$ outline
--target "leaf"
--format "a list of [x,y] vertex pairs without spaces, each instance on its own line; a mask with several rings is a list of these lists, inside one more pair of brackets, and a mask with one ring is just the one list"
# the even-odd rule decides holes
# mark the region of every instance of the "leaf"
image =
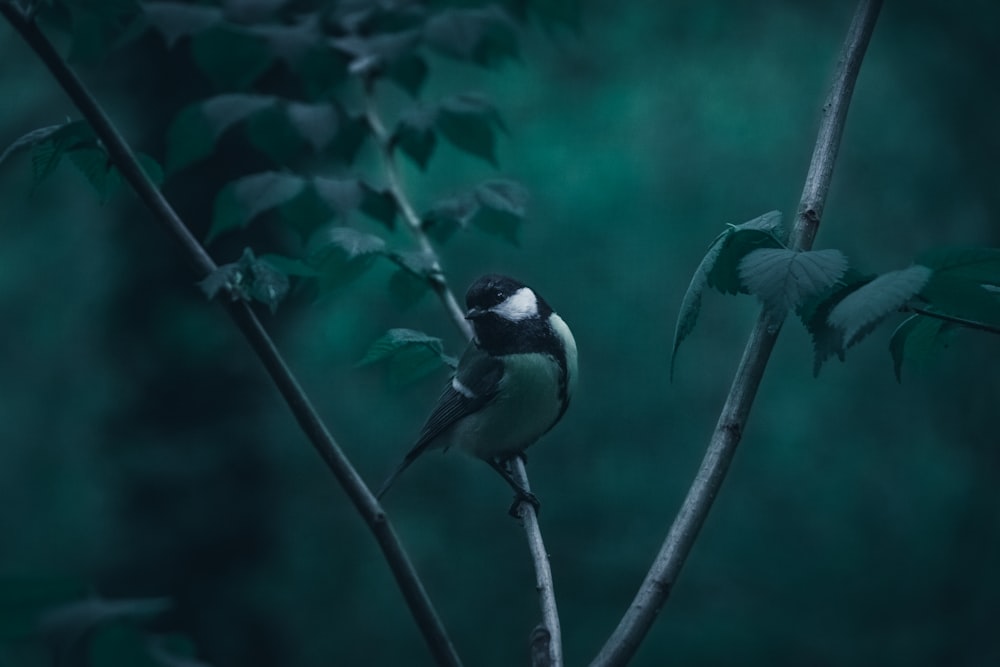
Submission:
[[919,294],[919,298],[923,305],[933,310],[960,318],[1000,327],[1000,297],[995,286],[965,277],[961,272],[948,272],[940,273],[935,271],[926,285]]
[[866,275],[854,269],[849,268],[842,278],[824,292],[804,301],[797,309],[797,313],[812,338],[814,353],[813,375],[817,377],[824,362],[834,354],[843,362],[845,351],[843,331],[828,324],[827,319],[831,310],[844,298],[873,280],[874,276]]
[[317,177],[313,179],[312,184],[321,200],[329,206],[332,211],[342,218],[347,218],[349,213],[360,206],[365,196],[359,179],[338,179],[323,177]]
[[385,253],[386,242],[380,237],[343,226],[332,226],[320,231],[309,241],[310,253],[309,263],[316,268],[319,273],[318,283],[321,293],[332,292],[354,281],[366,272],[375,258]]
[[1000,249],[994,248],[960,247],[958,248],[938,248],[922,254],[917,258],[916,263],[926,266],[934,270],[936,275],[948,275],[993,285],[1000,285]]
[[60,124],[39,128],[31,131],[25,134],[10,144],[0,155],[0,164],[2,164],[6,159],[19,150],[32,147],[49,138],[58,131],[66,124]]
[[390,230],[394,228],[398,207],[396,199],[389,190],[377,189],[361,181],[362,199],[360,205],[360,211],[370,218],[385,225]]
[[177,2],[151,2],[142,3],[142,8],[151,26],[157,30],[164,38],[169,48],[174,46],[179,38],[198,34],[223,22],[223,14],[221,9],[216,7]]
[[311,104],[292,102],[286,105],[286,114],[291,124],[299,134],[310,146],[316,154],[322,152],[332,141],[336,135],[339,125],[339,116],[337,107],[329,103]]
[[473,193],[468,192],[443,198],[434,203],[422,218],[422,225],[429,234],[439,242],[443,242],[449,239],[457,229],[467,227],[472,217],[479,209],[479,205]]
[[449,97],[442,101],[435,118],[435,126],[447,140],[458,149],[487,161],[494,166],[498,166],[496,154],[496,146],[495,131],[506,129],[496,109],[483,97],[473,94],[462,94]]
[[715,239],[702,259],[694,273],[687,289],[682,299],[675,330],[671,360],[670,375],[672,380],[678,348],[681,343],[694,330],[700,311],[702,294],[708,282],[708,275],[712,270],[723,248],[725,242],[730,232],[726,232]]
[[224,132],[235,124],[265,109],[272,108],[276,103],[276,97],[265,95],[232,93],[219,95],[190,105],[182,109],[172,121],[167,133],[167,163],[169,171],[174,172],[211,155],[217,141]]
[[35,186],[50,174],[58,165],[63,155],[69,151],[78,147],[88,145],[96,146],[96,137],[88,124],[84,121],[79,120],[66,123],[36,144],[32,157],[32,161]]
[[192,39],[191,52],[197,66],[211,81],[217,89],[245,89],[270,67],[273,59],[268,43],[262,38],[236,26],[219,24],[194,35]]
[[429,284],[426,279],[419,277],[412,272],[401,268],[392,273],[389,282],[389,290],[390,296],[398,308],[403,309],[411,307],[421,300],[424,295],[429,291]]
[[892,334],[889,344],[890,353],[893,360],[894,372],[897,382],[901,382],[902,365],[906,359],[917,362],[927,359],[935,348],[940,346],[945,340],[947,335],[953,328],[949,323],[939,319],[917,315],[913,315],[901,323]]
[[[395,64],[412,56],[420,40],[420,34],[415,30],[405,30],[394,32],[382,32],[369,37],[350,35],[332,39],[330,44],[350,58],[348,69],[353,75],[365,77],[383,75]],[[404,77],[403,87],[407,90],[407,84],[417,84],[417,90],[422,82],[410,81]]]
[[740,279],[739,272],[739,264],[748,253],[761,248],[782,248],[783,244],[784,231],[781,224],[782,214],[778,211],[771,211],[749,221],[736,225],[730,225],[716,240],[721,241],[721,247],[714,263],[707,273],[707,284],[725,294],[748,293]]
[[69,159],[85,177],[98,193],[101,202],[105,203],[109,200],[112,193],[121,186],[121,177],[119,173],[113,166],[106,152],[100,148],[94,147],[78,147],[68,152]]
[[845,347],[849,347],[860,340],[888,315],[897,311],[923,288],[932,274],[932,269],[921,265],[914,265],[905,269],[888,272],[877,277],[845,297],[830,311],[827,321],[830,325],[843,331]]
[[279,303],[286,297],[290,287],[289,278],[280,269],[265,258],[258,259],[250,248],[245,248],[239,261],[220,266],[198,283],[208,298],[213,299],[222,291],[227,292],[232,300],[257,301],[267,305],[273,314]]
[[844,274],[849,263],[841,251],[830,249],[815,251],[795,251],[783,248],[764,248],[752,251],[743,257],[738,266],[738,272],[741,282],[751,294],[758,296],[767,311],[777,317],[830,287]]
[[390,140],[390,145],[398,148],[412,160],[421,170],[425,169],[437,143],[434,126],[437,110],[421,106],[414,106],[401,113],[396,127]]
[[262,213],[283,204],[296,197],[306,187],[306,182],[302,177],[281,172],[272,171],[247,176],[228,183],[216,197],[213,218],[206,240],[210,242],[224,232],[247,226],[252,220]]
[[499,7],[491,5],[483,8],[461,8],[447,9],[429,19],[424,27],[424,38],[429,45],[440,53],[458,60],[469,61],[489,68],[509,59],[518,60],[517,27]]
[[454,361],[444,353],[442,341],[421,332],[409,329],[398,328],[390,330],[371,345],[362,359],[356,365],[360,367],[376,364],[387,364],[390,381],[396,386],[410,383],[427,375],[445,365],[450,365]]
[[512,181],[502,180],[489,180],[477,186],[474,193],[479,208],[471,218],[471,223],[488,233],[501,237],[516,246],[518,245],[518,232],[524,217],[528,197],[527,190],[519,184]]

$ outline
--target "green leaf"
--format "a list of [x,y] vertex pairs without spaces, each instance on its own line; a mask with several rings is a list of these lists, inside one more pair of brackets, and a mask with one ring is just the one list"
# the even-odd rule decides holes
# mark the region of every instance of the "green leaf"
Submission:
[[66,123],[58,128],[36,144],[32,156],[32,161],[35,186],[51,174],[58,165],[62,157],[69,151],[81,146],[96,146],[96,137],[90,127],[85,121],[80,120]]
[[682,300],[675,329],[670,370],[671,380],[673,376],[677,352],[682,341],[690,335],[696,324],[700,311],[702,294],[708,282],[708,277],[716,262],[731,231],[727,231],[715,239],[702,259],[694,273]]
[[707,274],[707,284],[725,294],[748,293],[739,276],[739,264],[748,253],[761,248],[782,248],[783,244],[784,231],[781,224],[781,212],[771,211],[739,225],[731,225],[716,239],[721,242],[721,247],[715,262]]
[[425,230],[438,242],[445,242],[452,236],[457,229],[467,227],[472,217],[479,209],[479,205],[473,193],[468,192],[443,198],[434,203],[428,211],[422,216],[422,224]]
[[907,268],[882,274],[843,298],[830,312],[827,318],[829,325],[842,330],[846,348],[852,346],[873,330],[875,326],[890,314],[896,312],[919,292],[930,278],[933,270],[921,265],[914,265]]
[[1000,326],[1000,295],[994,285],[965,277],[961,272],[941,272],[935,271],[925,287],[921,290],[919,298],[923,305],[933,310],[960,318],[994,326]]
[[235,124],[265,109],[272,108],[276,103],[276,97],[265,95],[233,93],[220,95],[189,105],[180,111],[173,120],[167,132],[167,162],[168,168],[172,173],[210,155],[217,141],[224,132]]
[[337,107],[330,103],[308,104],[297,102],[291,102],[286,105],[285,110],[289,121],[301,137],[312,149],[314,153],[319,154],[328,147],[336,136],[339,126],[339,115]]
[[953,328],[949,323],[939,319],[918,315],[914,315],[901,323],[893,333],[889,343],[890,353],[893,359],[894,373],[897,381],[901,383],[901,374],[904,361],[919,362],[926,360],[935,348],[939,347],[946,341],[947,335]]
[[842,278],[824,292],[809,299],[799,306],[797,313],[812,338],[814,353],[814,362],[813,373],[817,377],[824,362],[834,354],[843,362],[845,353],[843,330],[828,325],[827,319],[831,310],[843,299],[872,280],[874,276],[866,275],[854,269],[849,268]]
[[993,248],[961,247],[959,248],[937,248],[922,254],[917,258],[916,263],[929,267],[934,270],[935,275],[949,275],[991,285],[1000,285],[1000,249]]
[[94,65],[98,63],[111,51],[135,35],[130,29],[140,12],[138,3],[134,0],[107,0],[103,2],[64,2],[72,23],[71,33],[72,41],[67,59],[71,62]]
[[202,5],[195,5],[185,2],[155,2],[151,1],[142,3],[142,8],[150,25],[158,31],[164,38],[168,47],[173,47],[178,39],[200,33],[223,22],[223,11],[217,7]]
[[749,293],[756,295],[771,314],[777,318],[827,289],[843,276],[848,266],[847,258],[840,251],[831,249],[815,251],[795,251],[783,248],[762,248],[748,253],[739,262],[738,271],[741,282]]
[[40,128],[30,131],[13,142],[0,155],[0,164],[16,152],[23,149],[33,147],[43,141],[48,139],[66,125],[60,124]]
[[205,73],[217,89],[246,89],[269,68],[272,62],[272,54],[268,44],[264,39],[236,26],[220,24],[193,35],[191,51],[197,67]]
[[260,262],[265,262],[287,276],[292,276],[308,278],[317,277],[319,272],[302,259],[289,257],[275,254],[264,254],[259,257]]
[[396,199],[389,190],[377,189],[364,182],[360,182],[362,193],[360,211],[370,218],[385,225],[390,230],[394,228],[398,207]]
[[319,271],[319,286],[321,293],[328,293],[339,289],[360,277],[370,268],[374,259],[385,254],[386,242],[380,237],[343,226],[332,226],[317,232],[309,242],[310,254],[309,264]]
[[471,218],[471,223],[489,234],[495,235],[517,246],[520,225],[524,218],[528,196],[525,188],[516,182],[504,180],[489,180],[477,186],[474,193],[479,208]]
[[121,185],[121,177],[119,173],[113,166],[106,152],[100,148],[94,147],[77,147],[67,153],[70,160],[85,177],[98,193],[102,203],[106,203],[110,197]]
[[222,233],[247,226],[254,218],[264,212],[286,203],[301,193],[306,186],[306,182],[302,177],[281,172],[265,172],[244,177],[231,182],[224,187],[215,200],[213,219],[207,238],[208,243]]
[[491,5],[483,8],[463,8],[447,9],[429,19],[424,27],[424,38],[429,45],[440,53],[458,60],[469,61],[487,67],[495,66],[509,59],[518,60],[517,26],[498,6]]
[[390,140],[390,145],[398,148],[414,162],[421,170],[425,170],[437,142],[434,126],[437,110],[421,106],[414,106],[401,113],[396,127]]
[[213,299],[222,291],[227,292],[232,300],[257,301],[267,305],[273,313],[289,291],[290,283],[286,274],[277,266],[264,258],[257,258],[250,248],[245,248],[239,261],[222,265],[198,283],[209,299]]
[[398,386],[412,382],[433,372],[445,365],[451,365],[452,359],[444,354],[442,341],[421,332],[409,329],[398,328],[390,330],[371,345],[365,355],[358,363],[359,367],[375,364],[386,364],[391,384]]
[[448,97],[440,103],[435,119],[435,124],[442,136],[458,149],[487,161],[494,166],[498,166],[496,154],[496,141],[495,134],[497,130],[505,131],[505,127],[495,108],[483,97],[473,94],[463,94]]
[[354,178],[346,179],[339,179],[323,177],[317,177],[313,179],[312,184],[321,200],[328,205],[333,212],[343,219],[347,218],[352,211],[360,207],[365,196],[360,181]]
[[[394,32],[381,32],[368,37],[350,35],[332,39],[331,44],[350,59],[348,69],[354,75],[367,77],[383,75],[402,60],[413,57],[420,40],[420,34],[415,30],[405,30]],[[402,86],[409,91],[413,85],[418,90],[422,81],[415,81],[403,76]],[[414,66],[411,64],[403,68]]]

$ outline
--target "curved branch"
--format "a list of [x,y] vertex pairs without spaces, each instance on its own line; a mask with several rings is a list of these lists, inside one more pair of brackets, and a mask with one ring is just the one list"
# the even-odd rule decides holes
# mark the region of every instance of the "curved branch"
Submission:
[[905,307],[901,310],[910,312],[927,317],[962,326],[968,328],[1000,335],[1000,327],[995,326],[987,323],[960,317],[923,308],[916,306],[910,305]]
[[[635,598],[616,629],[592,663],[592,667],[623,665],[631,659],[667,599],[724,479],[742,435],[751,407],[781,326],[771,315],[761,313],[752,331],[700,468],[658,554]],[[823,211],[855,82],[881,6],[882,0],[860,0],[845,40],[826,102],[790,241],[790,248],[807,251],[812,245]]]
[[[461,662],[399,539],[381,507],[329,432],[252,309],[245,302],[230,302],[226,309],[259,358],[291,410],[300,427],[341,485],[373,533],[400,588],[437,662],[442,665],[459,666]],[[0,13],[35,52],[92,127],[107,149],[112,160],[122,175],[172,238],[177,241],[198,277],[202,278],[217,269],[216,264],[189,230],[138,163],[132,151],[101,107],[35,24],[9,2],[0,0]]]
[[[398,204],[409,229],[423,252],[431,259],[435,273],[431,278],[432,284],[446,311],[468,340],[473,339],[473,331],[462,310],[447,284],[436,252],[426,234],[420,220],[402,186],[391,138],[378,112],[374,91],[374,81],[370,78],[365,81],[365,111],[366,119],[378,143],[389,187]],[[559,621],[550,566],[535,508],[522,501],[518,506],[535,569],[544,627],[548,630],[546,651],[548,658],[548,667],[562,667],[562,647]],[[527,473],[523,462],[518,456],[512,460],[512,473],[516,481],[525,489],[529,489]]]

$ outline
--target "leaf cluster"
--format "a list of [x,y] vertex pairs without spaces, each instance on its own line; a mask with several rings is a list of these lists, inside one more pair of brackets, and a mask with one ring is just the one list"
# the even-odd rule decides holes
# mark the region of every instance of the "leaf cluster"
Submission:
[[788,312],[794,311],[813,339],[815,375],[832,355],[843,361],[847,349],[857,344],[894,313],[910,313],[910,317],[897,327],[889,343],[896,376],[900,380],[904,360],[919,360],[944,343],[955,329],[968,328],[1000,334],[1000,249],[986,248],[939,249],[920,255],[910,267],[877,275],[867,275],[849,266],[847,258],[838,250],[795,251],[786,247],[780,212],[772,211],[746,223],[730,226],[715,239],[695,272],[681,305],[673,342],[672,370],[680,343],[691,334],[696,324],[705,287],[711,287],[725,294],[752,294],[758,298],[771,321],[778,327]]

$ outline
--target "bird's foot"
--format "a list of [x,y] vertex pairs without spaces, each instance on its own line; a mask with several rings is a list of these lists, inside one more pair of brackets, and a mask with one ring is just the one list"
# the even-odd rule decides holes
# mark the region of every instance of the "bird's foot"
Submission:
[[526,503],[533,507],[536,516],[540,511],[540,500],[532,493],[523,489],[516,489],[514,499],[508,511],[509,515],[515,518],[522,518],[521,509],[522,503]]

